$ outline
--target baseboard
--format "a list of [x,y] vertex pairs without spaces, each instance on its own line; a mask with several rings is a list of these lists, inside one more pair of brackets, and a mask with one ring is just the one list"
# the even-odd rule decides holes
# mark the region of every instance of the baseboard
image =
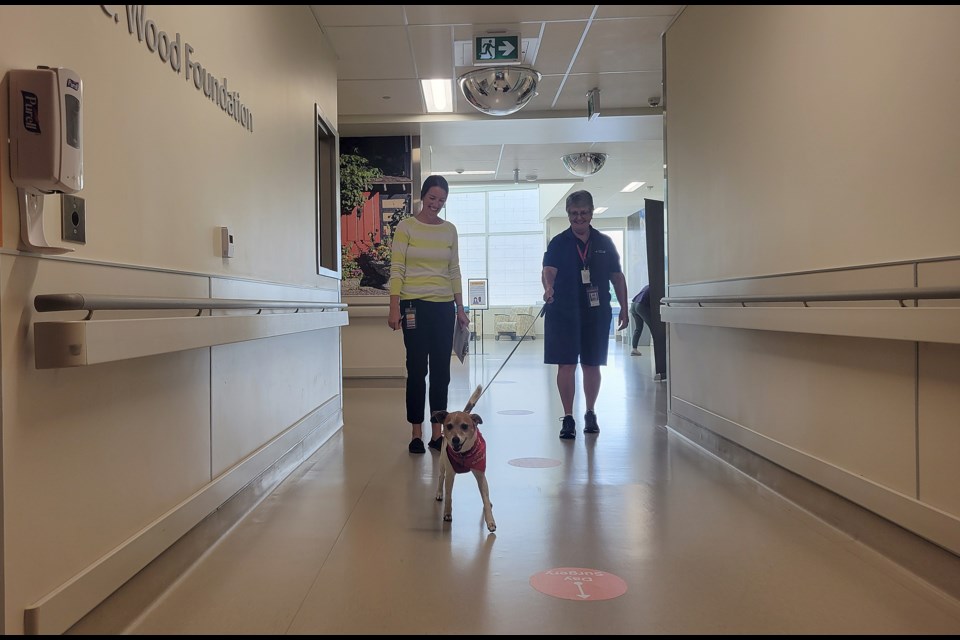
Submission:
[[406,382],[406,377],[361,377],[359,378],[343,378],[343,388],[405,388]]
[[339,396],[336,396],[238,464],[70,581],[25,610],[25,633],[43,635],[68,633],[118,635],[162,593],[300,464],[343,427]]
[[402,366],[353,367],[344,367],[343,374],[344,379],[392,378],[399,378],[405,380],[406,376],[406,367]]
[[858,541],[951,598],[960,600],[960,556],[849,500],[840,495],[809,480],[680,415],[668,413],[668,429],[692,445],[710,453],[827,524]]

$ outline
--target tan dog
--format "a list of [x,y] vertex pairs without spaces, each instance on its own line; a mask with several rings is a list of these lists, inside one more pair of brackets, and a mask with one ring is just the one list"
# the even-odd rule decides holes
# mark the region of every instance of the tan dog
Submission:
[[441,463],[436,501],[447,500],[444,506],[443,521],[452,521],[452,488],[457,474],[472,471],[477,481],[483,505],[483,518],[490,533],[496,530],[485,472],[486,466],[486,444],[477,426],[483,422],[479,415],[463,411],[448,412],[444,411],[435,411],[431,417],[431,422],[442,424],[442,434],[444,445],[440,453]]

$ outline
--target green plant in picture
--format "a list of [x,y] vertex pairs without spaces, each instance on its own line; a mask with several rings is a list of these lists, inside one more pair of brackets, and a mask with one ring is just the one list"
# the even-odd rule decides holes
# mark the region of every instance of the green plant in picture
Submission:
[[377,242],[373,232],[368,232],[368,244],[364,246],[363,251],[371,256],[374,261],[382,262],[389,266],[391,262],[392,254],[392,249],[389,243],[383,242]]
[[365,200],[364,192],[369,191],[372,187],[372,182],[382,177],[384,173],[379,168],[370,165],[366,158],[357,154],[356,149],[354,154],[341,154],[339,158],[340,176],[340,183],[341,215],[347,215],[356,210],[357,217],[361,216],[363,204]]
[[362,277],[362,272],[355,258],[352,253],[353,242],[341,246],[341,270],[343,279],[358,279]]

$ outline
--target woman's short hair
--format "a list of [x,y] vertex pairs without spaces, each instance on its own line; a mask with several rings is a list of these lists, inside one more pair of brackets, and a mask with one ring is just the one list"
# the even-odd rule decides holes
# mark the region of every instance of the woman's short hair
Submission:
[[565,204],[565,208],[568,212],[572,206],[577,207],[589,207],[592,212],[594,208],[592,194],[586,190],[579,190],[569,195],[566,200]]
[[431,187],[440,187],[445,193],[449,194],[449,186],[447,181],[444,177],[437,175],[431,175],[424,180],[421,192],[421,201],[425,196]]

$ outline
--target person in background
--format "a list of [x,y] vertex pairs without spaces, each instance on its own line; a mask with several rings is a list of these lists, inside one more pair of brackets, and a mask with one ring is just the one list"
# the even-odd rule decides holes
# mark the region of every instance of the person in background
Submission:
[[619,304],[618,331],[628,326],[627,290],[625,277],[621,269],[620,258],[611,239],[591,226],[594,207],[592,193],[582,190],[568,195],[565,206],[571,226],[550,240],[543,259],[542,281],[546,305],[544,320],[544,363],[558,365],[557,386],[565,414],[561,421],[560,439],[576,438],[576,422],[572,415],[575,393],[577,364],[581,367],[586,406],[584,434],[597,434],[600,430],[594,409],[601,385],[600,367],[606,364],[612,313],[610,287],[611,282]]
[[649,325],[649,285],[645,285],[632,300],[630,307],[630,314],[634,323],[634,330],[632,336],[632,346],[631,355],[641,355],[638,346],[645,322]]
[[[406,419],[411,425],[412,439],[408,446],[409,453],[425,454],[422,432],[427,391],[426,379],[429,371],[429,403],[431,417],[435,411],[447,410],[448,391],[455,321],[465,328],[470,324],[463,305],[457,230],[453,224],[439,217],[449,193],[449,185],[443,177],[433,175],[424,180],[421,192],[421,209],[415,216],[403,219],[397,226],[393,238],[389,286],[390,298],[388,324],[392,330],[402,329],[406,356]],[[441,424],[431,421],[432,435],[429,446],[438,451],[442,448]]]

